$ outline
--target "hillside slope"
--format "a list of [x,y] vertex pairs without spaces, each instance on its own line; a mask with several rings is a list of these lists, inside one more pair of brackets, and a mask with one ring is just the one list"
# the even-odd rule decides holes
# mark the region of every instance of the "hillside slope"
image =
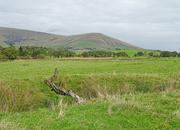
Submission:
[[131,50],[141,50],[142,48],[137,47],[117,39],[113,38],[110,37],[100,33],[91,33],[78,35],[74,35],[68,36],[52,34],[40,32],[31,31],[25,30],[8,28],[0,27],[0,45],[2,46],[6,46],[10,44],[17,46],[40,46],[56,48],[62,48],[76,50],[118,50],[122,49]]

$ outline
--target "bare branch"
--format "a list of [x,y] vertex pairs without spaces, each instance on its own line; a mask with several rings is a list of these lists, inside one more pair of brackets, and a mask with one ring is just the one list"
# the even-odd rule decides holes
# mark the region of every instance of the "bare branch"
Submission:
[[56,78],[57,80],[58,74],[58,70],[59,69],[55,68],[55,72],[53,76],[52,78],[51,76],[51,82],[53,82]]
[[80,97],[74,93],[73,94],[72,90],[69,90],[67,91],[70,96],[74,99],[76,103],[80,103],[83,102],[83,98],[81,97]]
[[61,95],[69,95],[74,99],[76,103],[80,103],[83,102],[83,98],[81,97],[80,97],[74,93],[73,94],[72,90],[64,91],[66,90],[59,89],[56,87],[54,83],[52,83],[56,78],[57,80],[58,75],[58,71],[56,67],[54,75],[49,79],[46,79],[45,82],[50,88],[51,86],[51,90],[55,92],[56,94]]
[[46,79],[45,82],[49,87],[50,85],[52,92],[53,90],[56,94],[63,95],[68,95],[65,90],[59,89],[55,86],[55,84],[50,81],[52,80]]

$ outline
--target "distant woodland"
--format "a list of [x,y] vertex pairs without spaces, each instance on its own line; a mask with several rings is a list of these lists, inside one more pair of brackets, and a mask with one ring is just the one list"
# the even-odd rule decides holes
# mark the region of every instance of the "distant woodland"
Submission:
[[[127,51],[112,52],[114,51],[93,51],[77,52],[79,53],[66,49],[56,49],[44,47],[26,46],[21,46],[17,48],[16,48],[12,45],[8,46],[10,47],[5,47],[5,48],[0,46],[0,60],[4,60],[25,59],[44,59],[49,57],[54,58],[73,57],[129,57],[129,55],[125,52]],[[139,51],[133,56],[136,57],[148,56],[151,57],[180,57],[180,53],[179,53],[175,51],[171,52],[167,51],[161,51],[158,55],[156,52],[156,54],[152,51]]]

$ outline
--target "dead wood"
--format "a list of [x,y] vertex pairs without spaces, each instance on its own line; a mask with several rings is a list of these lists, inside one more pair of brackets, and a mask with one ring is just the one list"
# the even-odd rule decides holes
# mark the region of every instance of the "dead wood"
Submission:
[[46,100],[49,106],[50,110],[55,110],[55,107],[51,104],[49,100]]
[[76,103],[80,103],[83,102],[83,98],[81,97],[80,97],[74,93],[73,94],[72,90],[68,90],[66,91],[62,89],[58,89],[54,83],[53,82],[56,78],[57,80],[58,75],[58,71],[56,67],[54,75],[49,79],[46,79],[45,82],[50,88],[51,86],[51,90],[55,92],[56,94],[61,95],[67,95],[68,97],[68,95],[72,97]]

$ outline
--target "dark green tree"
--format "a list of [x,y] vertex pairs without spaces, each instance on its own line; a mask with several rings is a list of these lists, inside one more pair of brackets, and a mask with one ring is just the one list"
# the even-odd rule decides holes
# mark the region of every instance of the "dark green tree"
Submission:
[[168,51],[163,51],[160,53],[160,57],[171,57],[172,55],[172,53]]
[[178,57],[180,57],[180,53],[178,53]]
[[116,57],[126,57],[129,56],[125,53],[127,52],[119,52],[115,54],[118,56]]
[[153,56],[153,52],[149,52],[148,54],[149,56]]
[[143,56],[145,54],[143,52],[139,52],[138,51],[137,56]]
[[177,57],[178,55],[179,54],[175,51],[173,51],[172,54],[173,57]]
[[37,59],[37,56],[41,54],[40,50],[35,49],[35,51],[34,49],[31,55],[33,59]]
[[26,48],[23,47],[21,46],[18,48],[19,52],[19,56],[27,56],[28,55],[28,51],[24,49]]
[[52,55],[55,57],[58,57],[59,59],[59,54],[57,50],[55,50]]
[[11,60],[12,60],[16,59],[19,53],[17,49],[16,48],[8,47],[3,51],[3,52],[5,56],[6,56]]
[[55,51],[53,48],[49,47],[48,50],[48,54],[51,58],[53,55],[54,50]]
[[84,57],[90,57],[89,53],[87,52],[83,52],[81,55]]

